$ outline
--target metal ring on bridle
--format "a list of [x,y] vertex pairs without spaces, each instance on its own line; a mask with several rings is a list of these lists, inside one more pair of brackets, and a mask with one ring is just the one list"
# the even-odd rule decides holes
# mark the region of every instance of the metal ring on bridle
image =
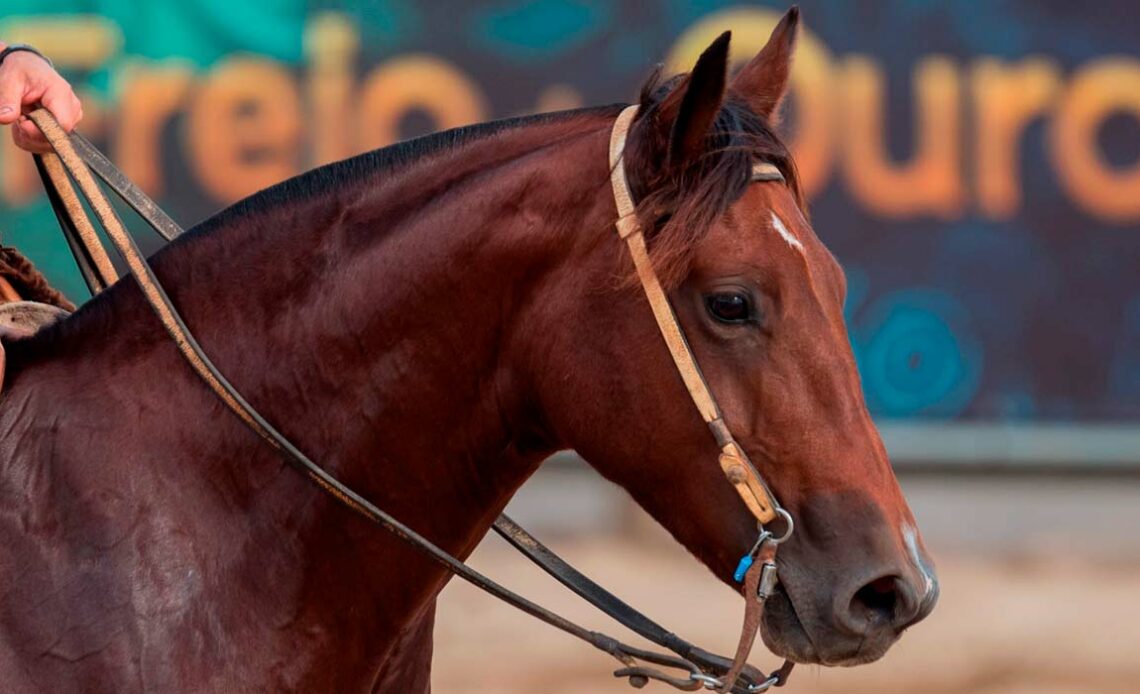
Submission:
[[[699,682],[708,690],[715,690],[724,686],[724,682],[720,678],[700,672],[692,672],[690,675],[690,681]],[[762,681],[752,685],[747,685],[746,690],[752,694],[757,694],[765,692],[781,681],[779,674],[772,674]]]
[[690,680],[702,683],[705,688],[711,690],[715,690],[721,688],[724,683],[718,678],[714,676],[698,672],[692,672],[690,675]]
[[787,510],[777,507],[774,512],[779,516],[782,517],[786,525],[785,532],[780,536],[776,536],[770,533],[769,541],[777,545],[781,544],[789,539],[793,533],[795,528],[793,518]]
[[748,554],[749,556],[756,557],[763,543],[773,538],[773,534],[769,531],[761,527],[758,537]]
[[748,692],[753,693],[765,692],[780,681],[779,675],[773,674],[763,681],[754,685],[750,685],[746,688]]

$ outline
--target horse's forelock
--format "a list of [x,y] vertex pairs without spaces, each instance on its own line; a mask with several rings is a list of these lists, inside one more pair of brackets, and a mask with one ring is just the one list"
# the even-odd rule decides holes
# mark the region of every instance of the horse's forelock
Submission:
[[667,145],[667,129],[637,126],[651,123],[660,115],[662,105],[685,76],[663,79],[658,69],[648,78],[641,91],[639,114],[634,126],[637,133],[627,154],[627,169],[654,265],[665,287],[674,287],[687,276],[695,248],[712,227],[743,194],[750,180],[754,161],[768,161],[779,168],[799,206],[806,216],[803,194],[792,155],[777,133],[741,101],[728,97],[718,114],[708,136],[706,154],[684,170],[669,170],[662,165]]

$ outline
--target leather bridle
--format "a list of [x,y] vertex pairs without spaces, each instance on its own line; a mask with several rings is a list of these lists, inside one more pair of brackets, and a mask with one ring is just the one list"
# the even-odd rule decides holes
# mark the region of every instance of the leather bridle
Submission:
[[[709,428],[716,443],[721,449],[719,460],[723,472],[759,524],[769,523],[782,515],[790,533],[791,516],[779,506],[771,492],[729,429],[693,354],[651,262],[626,175],[623,157],[627,135],[639,108],[633,104],[619,114],[611,134],[609,157],[611,169],[611,184],[619,219],[615,224],[618,234],[626,243],[660,332],[698,412]],[[753,165],[752,181],[784,181],[783,176],[774,165],[765,162]]]
[[[624,155],[627,136],[639,110],[636,104],[623,109],[616,120],[610,138],[609,159],[611,170],[611,185],[618,215],[615,225],[619,237],[625,241],[661,335],[696,408],[720,448],[719,463],[726,478],[757,521],[760,534],[752,551],[742,557],[733,577],[745,583],[746,616],[733,668],[724,678],[721,691],[729,691],[728,684],[733,682],[749,652],[758,630],[764,604],[778,581],[775,560],[776,547],[789,538],[794,528],[792,516],[781,507],[743,449],[734,438],[706,381],[653,267],[625,170]],[[782,172],[770,162],[760,162],[753,165],[751,181],[785,181]],[[777,538],[763,526],[780,517],[785,523],[784,532]]]
[[[50,113],[42,108],[30,114],[56,153],[36,157],[36,164],[55,213],[88,287],[97,294],[119,278],[70,181],[75,183],[136,280],[144,296],[194,372],[241,421],[310,480],[365,519],[388,530],[459,577],[511,605],[594,646],[618,659],[623,665],[614,674],[641,688],[652,678],[690,692],[702,688],[739,694],[760,692],[785,683],[793,665],[789,660],[770,676],[745,663],[758,631],[764,603],[776,585],[775,549],[792,531],[791,517],[778,504],[745,453],[728,430],[653,269],[621,161],[625,139],[638,107],[632,106],[620,113],[612,132],[610,152],[613,190],[618,212],[617,230],[629,249],[658,326],[697,409],[709,427],[721,451],[719,465],[758,523],[760,533],[753,549],[742,558],[735,575],[743,583],[746,603],[745,622],[737,652],[732,661],[694,646],[637,611],[562,560],[509,518],[502,514],[493,524],[497,532],[552,576],[623,625],[676,655],[637,649],[603,633],[588,630],[516,594],[468,566],[352,490],[305,455],[253,408],[217,369],[194,338],[94,178],[92,171],[168,242],[184,231],[81,135],[65,133]],[[784,180],[778,169],[770,164],[756,164],[752,180]],[[781,516],[787,524],[781,537],[776,537],[763,526]],[[663,671],[661,667],[680,669],[685,675],[678,678]]]

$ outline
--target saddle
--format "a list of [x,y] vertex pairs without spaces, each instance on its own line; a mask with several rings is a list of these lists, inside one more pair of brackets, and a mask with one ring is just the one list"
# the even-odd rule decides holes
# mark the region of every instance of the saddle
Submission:
[[5,342],[30,336],[47,325],[69,315],[76,308],[64,295],[50,285],[46,279],[24,255],[14,248],[0,245],[0,394],[3,390],[6,365]]

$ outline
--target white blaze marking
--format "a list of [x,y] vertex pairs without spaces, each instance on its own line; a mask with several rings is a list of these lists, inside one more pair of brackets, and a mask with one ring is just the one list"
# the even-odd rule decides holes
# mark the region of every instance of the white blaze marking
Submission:
[[917,545],[917,532],[914,527],[906,523],[902,524],[902,532],[905,544],[910,554],[910,557],[924,579],[925,587],[923,598],[929,595],[934,588],[934,580],[929,570],[922,560]]
[[799,239],[794,236],[785,226],[775,212],[771,212],[771,216],[773,225],[775,229],[784,240],[792,247],[797,250],[802,254],[804,250],[803,246]]

